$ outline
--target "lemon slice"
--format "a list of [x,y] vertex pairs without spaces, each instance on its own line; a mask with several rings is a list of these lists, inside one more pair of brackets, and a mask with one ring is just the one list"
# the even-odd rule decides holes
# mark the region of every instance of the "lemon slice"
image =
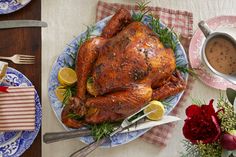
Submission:
[[59,81],[61,85],[65,85],[69,86],[74,84],[75,82],[76,84],[77,78],[76,72],[72,69],[67,67],[63,67],[65,68],[61,68],[58,73],[58,81]]
[[144,108],[144,113],[146,114],[152,111],[153,111],[153,112],[147,115],[147,118],[151,120],[159,120],[164,116],[165,110],[163,104],[161,102],[154,100],[150,102],[149,102],[148,106],[145,110]]
[[63,86],[58,86],[55,90],[55,94],[60,102],[63,102],[65,96],[64,95],[64,94],[66,90]]

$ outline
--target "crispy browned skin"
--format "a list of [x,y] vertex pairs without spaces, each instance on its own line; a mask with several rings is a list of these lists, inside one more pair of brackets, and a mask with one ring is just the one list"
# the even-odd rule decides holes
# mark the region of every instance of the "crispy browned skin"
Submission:
[[[68,126],[77,128],[81,126],[85,123],[90,123],[95,124],[110,121],[116,121],[121,120],[140,109],[152,99],[160,100],[176,94],[185,89],[185,83],[179,74],[175,72],[176,65],[173,51],[170,49],[166,49],[155,34],[146,26],[139,22],[132,22],[126,26],[128,19],[131,18],[130,14],[127,10],[121,9],[111,20],[104,29],[101,37],[97,37],[84,43],[80,49],[77,56],[77,66],[76,71],[78,76],[77,89],[78,87],[77,96],[69,105],[63,109],[62,118],[64,124]],[[92,79],[91,89],[94,96],[86,97],[86,81],[89,75]],[[78,121],[75,125],[76,121],[65,116],[71,112],[72,112],[85,117],[84,121]]]
[[132,19],[131,16],[131,15],[128,10],[124,9],[119,9],[116,13],[112,18],[113,19],[109,21],[103,30],[103,31],[101,35],[102,37],[106,38],[110,38],[112,37],[122,30],[126,25],[130,23]]
[[83,101],[85,100],[86,89],[86,85],[87,79],[93,65],[93,64],[97,57],[98,53],[97,49],[98,49],[101,44],[102,46],[105,41],[106,40],[100,37],[95,37],[97,38],[93,38],[87,41],[82,45],[78,51],[76,68],[77,76],[77,98],[78,98]]

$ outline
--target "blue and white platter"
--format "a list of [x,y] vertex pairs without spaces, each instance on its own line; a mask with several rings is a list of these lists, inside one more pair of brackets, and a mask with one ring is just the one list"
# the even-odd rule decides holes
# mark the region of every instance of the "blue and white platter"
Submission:
[[31,0],[0,0],[0,14],[6,14],[14,12],[22,8],[28,4]]
[[[73,40],[68,45],[64,50],[57,58],[52,67],[50,75],[48,84],[48,88],[49,98],[51,102],[51,106],[58,120],[61,124],[66,130],[72,130],[64,125],[61,121],[62,104],[57,98],[54,91],[59,86],[59,82],[58,81],[57,76],[59,69],[66,66],[65,61],[71,65],[73,64],[74,60],[73,58],[76,56],[78,48],[78,41],[86,36],[86,32],[84,32],[79,35]],[[124,144],[129,142],[139,137],[148,131],[150,129],[145,129],[143,130],[135,131],[131,132],[118,134],[112,137],[110,142],[108,143],[103,144],[102,147],[108,148]],[[176,64],[179,66],[183,66],[187,67],[188,63],[186,55],[183,47],[177,39],[175,37],[175,39],[178,43],[175,52],[176,60]],[[178,94],[170,97],[164,101],[171,105],[167,106],[165,115],[166,114],[167,114],[176,106],[180,99],[183,94],[183,92],[182,92]],[[97,23],[95,24],[95,28],[91,34],[98,36],[100,35],[107,22],[110,20],[111,16],[108,16],[110,17],[105,18]],[[92,137],[91,136],[87,136],[85,137],[80,137],[79,140],[85,143],[88,144],[94,141]],[[150,27],[150,23],[151,19],[150,16],[145,16],[142,21],[142,22]],[[188,74],[182,74],[186,82],[188,78]],[[165,25],[161,23],[161,27],[165,27]]]
[[[0,156],[3,157],[18,157],[22,155],[31,145],[36,137],[39,131],[41,126],[42,112],[41,108],[40,99],[36,91],[35,92],[35,103],[36,109],[35,126],[35,130],[33,131],[16,131],[4,132],[0,132]],[[20,72],[12,68],[8,68],[6,77],[2,85],[21,86],[32,86],[32,84],[28,78]]]

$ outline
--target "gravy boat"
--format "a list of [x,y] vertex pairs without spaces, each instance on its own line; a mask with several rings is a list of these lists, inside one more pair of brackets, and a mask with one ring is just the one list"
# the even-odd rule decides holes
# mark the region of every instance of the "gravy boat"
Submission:
[[[226,28],[222,29],[219,31],[215,31],[211,30],[207,24],[203,21],[200,21],[198,24],[199,27],[203,33],[205,35],[206,39],[203,45],[201,52],[202,59],[209,69],[215,74],[221,77],[234,84],[236,84],[236,73],[229,75],[222,73],[218,71],[213,67],[212,67],[207,58],[205,52],[206,46],[210,40],[216,37],[222,36],[226,39],[230,40],[235,46],[236,44],[236,28]],[[235,54],[236,56],[236,51]]]

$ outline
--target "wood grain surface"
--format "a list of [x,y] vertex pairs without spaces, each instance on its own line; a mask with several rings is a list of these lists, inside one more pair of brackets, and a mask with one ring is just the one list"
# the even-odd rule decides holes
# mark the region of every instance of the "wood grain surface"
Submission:
[[[41,28],[17,28],[15,29],[8,29],[0,30],[0,56],[11,56],[15,54],[28,54],[36,56],[36,63],[32,65],[17,65],[9,61],[8,60],[9,66],[14,68],[25,74],[27,78],[29,78],[34,85],[41,98]],[[0,21],[5,20],[13,20],[17,19],[18,20],[22,19],[37,20],[41,20],[41,0],[32,0],[29,4],[20,10],[10,14],[4,15],[0,15]],[[41,130],[37,137],[32,145],[21,157],[41,157]]]

